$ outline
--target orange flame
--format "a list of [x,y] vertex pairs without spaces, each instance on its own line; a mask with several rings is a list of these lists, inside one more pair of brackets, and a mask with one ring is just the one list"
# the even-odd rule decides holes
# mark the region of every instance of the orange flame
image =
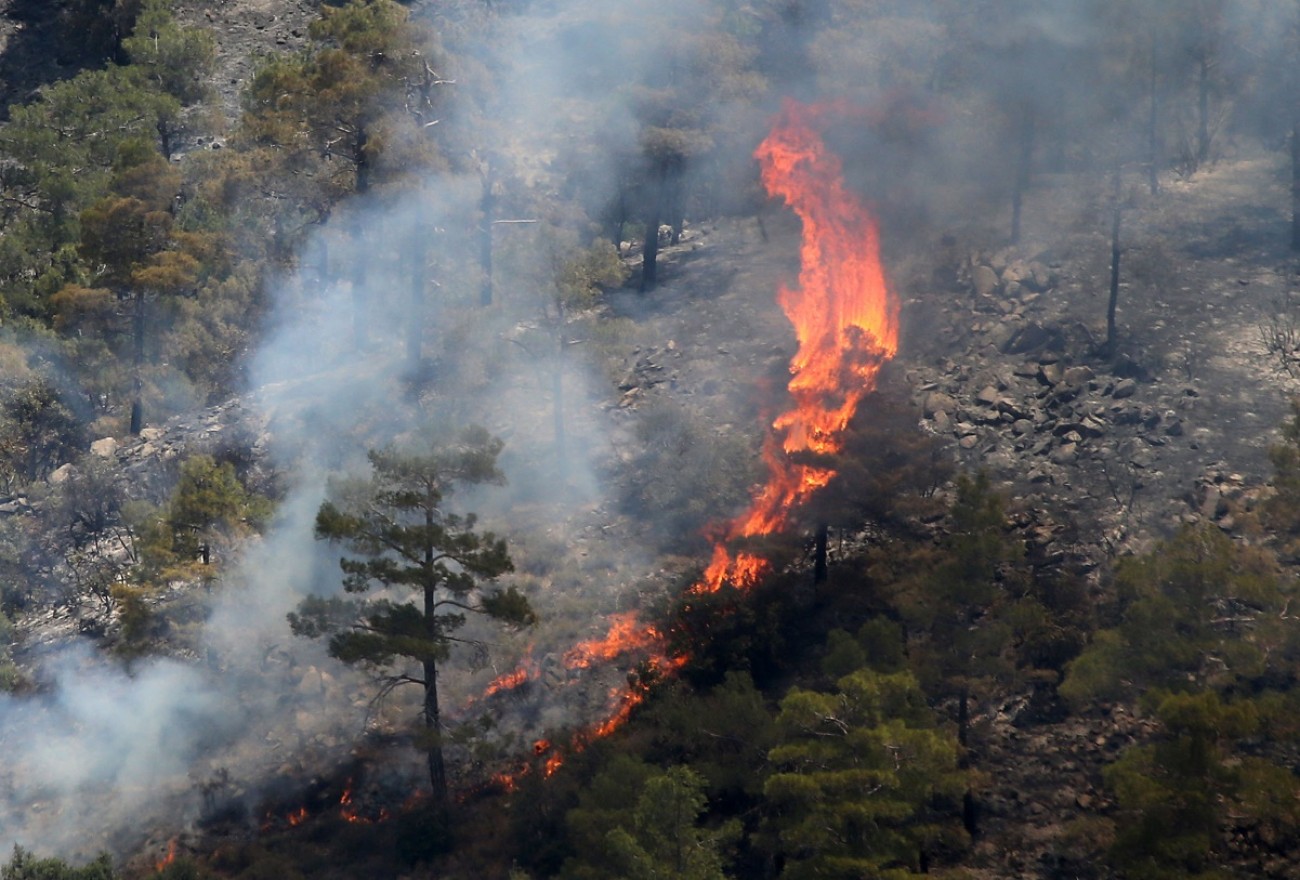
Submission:
[[842,434],[863,398],[874,389],[878,371],[897,351],[899,305],[888,286],[880,259],[877,223],[862,202],[844,186],[840,159],[827,150],[816,126],[828,113],[844,111],[836,105],[803,105],[788,99],[770,134],[755,151],[765,188],[772,197],[780,197],[802,220],[801,268],[798,287],[781,286],[777,299],[794,328],[799,348],[790,363],[792,407],[776,418],[762,454],[769,471],[768,481],[755,495],[749,509],[728,524],[700,583],[691,589],[694,593],[715,592],[725,583],[742,588],[752,585],[768,566],[765,560],[742,551],[732,557],[723,541],[771,534],[784,528],[791,511],[832,480],[834,470],[793,460],[802,454],[830,455],[841,450]]
[[169,843],[166,853],[160,860],[155,863],[155,868],[156,872],[161,872],[173,863],[177,856],[177,838],[172,838]]
[[645,648],[662,641],[662,636],[655,627],[640,622],[635,611],[616,615],[611,618],[609,632],[602,638],[580,642],[563,655],[563,665],[570,669],[589,667],[595,663],[611,660],[624,653]]
[[[748,509],[720,529],[710,563],[690,594],[714,593],[727,584],[742,590],[756,584],[771,564],[750,551],[728,549],[728,542],[776,533],[785,527],[792,511],[835,478],[832,468],[808,463],[809,456],[832,455],[841,450],[843,433],[863,399],[874,389],[879,370],[897,352],[899,305],[888,286],[880,259],[877,223],[867,209],[843,182],[841,160],[828,151],[817,128],[824,118],[852,111],[840,104],[803,105],[787,99],[770,135],[755,150],[767,194],[781,198],[802,221],[801,268],[797,287],[781,286],[777,299],[794,328],[798,349],[791,362],[788,388],[794,405],[774,420],[762,451],[769,478],[755,493]],[[687,656],[667,657],[663,634],[631,612],[613,617],[606,637],[581,642],[562,657],[566,668],[584,668],[631,651],[650,649],[649,667],[663,675],[673,674],[687,662]],[[611,691],[612,710],[607,719],[571,741],[570,749],[580,752],[592,738],[604,737],[621,727],[647,695],[650,687],[643,681]],[[517,774],[499,774],[493,779],[511,792],[529,766]],[[563,762],[559,749],[547,759],[544,772],[548,777]],[[518,671],[498,679],[500,690],[514,682]],[[543,739],[534,746],[538,757],[553,747]]]
[[507,673],[502,674],[487,685],[482,696],[487,697],[499,692],[514,689],[529,681],[536,673],[535,667],[531,664],[525,664]]
[[309,812],[305,806],[292,812],[286,816],[286,820],[289,826],[294,827],[300,825],[309,818]]

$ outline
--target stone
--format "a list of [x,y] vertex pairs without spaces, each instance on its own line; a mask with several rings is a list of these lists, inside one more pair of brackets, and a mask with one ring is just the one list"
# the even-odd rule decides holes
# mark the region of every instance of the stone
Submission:
[[1049,459],[1053,464],[1063,465],[1073,463],[1077,458],[1078,453],[1076,443],[1066,443],[1063,444],[1055,450],[1049,455]]
[[959,446],[963,449],[968,450],[974,448],[978,443],[978,439],[977,435],[972,434],[960,437]]
[[975,399],[979,403],[988,406],[993,406],[999,401],[999,393],[996,387],[991,385],[987,385],[978,392]]
[[1094,371],[1089,367],[1085,365],[1070,367],[1064,371],[1063,378],[1064,383],[1072,387],[1082,387],[1095,377]]
[[1095,417],[1089,416],[1083,419],[1080,423],[1079,430],[1085,437],[1094,438],[1094,439],[1105,435],[1106,431],[1106,425]]
[[950,418],[946,411],[942,410],[938,410],[931,415],[934,425],[934,431],[941,433],[948,433],[952,427],[952,423]]
[[49,485],[59,485],[67,481],[75,471],[74,467],[69,463],[61,466],[48,475],[48,481]]
[[307,668],[297,686],[296,690],[299,695],[305,697],[314,697],[324,695],[324,681],[321,673],[316,667],[312,666]]
[[102,458],[112,458],[116,453],[119,447],[118,441],[112,437],[105,437],[91,443],[89,449],[92,454]]
[[1125,399],[1133,396],[1137,389],[1137,382],[1131,378],[1127,378],[1117,382],[1112,391],[1112,397],[1116,399]]
[[1029,264],[1030,277],[1021,283],[1030,283],[1034,289],[1041,292],[1046,291],[1054,285],[1055,281],[1054,275],[1048,267],[1040,262],[1034,261]]
[[938,391],[932,391],[926,395],[923,404],[923,412],[926,417],[934,417],[936,413],[942,412],[948,414],[954,414],[957,409],[956,401],[950,396]]
[[1013,316],[1008,321],[997,324],[990,328],[987,335],[988,343],[1000,351],[1006,351],[1009,344],[1018,331],[1017,325],[1011,322],[1019,320]]
[[982,297],[992,295],[997,289],[999,283],[997,274],[989,266],[977,265],[972,269],[972,285],[976,295]]
[[[1021,354],[1040,351],[1044,349],[1062,349],[1064,344],[1064,338],[1059,328],[1044,326],[1036,322],[1030,321],[1016,331],[1003,348],[1004,353]],[[1040,363],[1044,362],[1044,357],[1039,357]],[[1047,356],[1054,361],[1056,356]]]
[[1040,381],[1049,386],[1054,386],[1060,383],[1063,379],[1064,372],[1058,363],[1042,364],[1039,371],[1039,377]]

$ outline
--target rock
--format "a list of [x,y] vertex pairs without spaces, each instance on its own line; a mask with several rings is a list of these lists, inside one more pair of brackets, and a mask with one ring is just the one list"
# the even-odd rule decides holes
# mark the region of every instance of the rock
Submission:
[[972,286],[976,295],[981,297],[990,296],[996,291],[999,283],[997,274],[989,266],[977,265],[972,269]]
[[923,404],[923,412],[926,417],[933,418],[937,413],[942,412],[950,415],[955,413],[957,409],[956,401],[950,396],[938,391],[933,391],[926,395]]
[[1080,423],[1078,430],[1086,437],[1095,439],[1104,436],[1106,432],[1106,425],[1102,422],[1092,416],[1086,416]]
[[316,667],[312,666],[307,668],[297,686],[296,691],[302,697],[316,697],[324,694],[324,681],[321,673]]
[[112,458],[116,453],[119,447],[118,441],[112,437],[105,437],[90,444],[89,450],[92,454],[102,458]]
[[1034,429],[1033,422],[1027,419],[1021,418],[1012,423],[1012,430],[1015,435],[1022,436],[1032,433]]
[[1067,442],[1060,446],[1049,455],[1049,459],[1053,464],[1063,465],[1072,463],[1077,459],[1078,453],[1076,443]]
[[1116,399],[1124,399],[1133,396],[1137,389],[1137,381],[1131,378],[1127,378],[1117,382],[1112,391],[1112,397]]
[[61,466],[48,475],[47,481],[51,485],[59,485],[67,481],[75,472],[73,465],[69,463]]
[[931,417],[934,424],[934,430],[939,433],[948,433],[952,427],[952,423],[948,413],[944,410],[938,410]]
[[1015,316],[1007,321],[997,324],[990,328],[987,335],[988,343],[1000,351],[1006,351],[1010,342],[1015,336],[1019,329],[1016,323],[1011,323],[1018,320]]
[[977,402],[986,406],[993,406],[999,401],[999,393],[996,387],[989,385],[981,389],[977,394],[975,398]]
[[1064,371],[1063,378],[1064,383],[1072,387],[1082,387],[1095,377],[1094,371],[1089,367],[1085,365],[1070,367]]
[[1055,284],[1055,277],[1049,268],[1040,262],[1034,261],[1029,264],[1030,277],[1021,283],[1027,283],[1035,290],[1042,292],[1049,290]]
[[962,449],[972,449],[977,445],[978,441],[977,435],[971,434],[960,438],[959,445]]
[[1130,457],[1130,463],[1137,468],[1148,469],[1154,465],[1156,456],[1150,449],[1140,448],[1133,453]]
[[1064,372],[1059,363],[1041,364],[1039,371],[1039,380],[1050,387],[1062,383]]
[[1021,354],[1048,349],[1061,350],[1064,345],[1064,337],[1058,327],[1046,327],[1031,320],[1017,330],[1007,341],[1003,347],[1004,353]]

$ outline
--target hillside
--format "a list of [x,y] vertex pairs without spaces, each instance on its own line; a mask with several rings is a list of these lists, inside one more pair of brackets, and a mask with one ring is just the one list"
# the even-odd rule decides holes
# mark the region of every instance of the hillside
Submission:
[[850,877],[1300,877],[1294,600],[1300,508],[1292,152],[1268,107],[1300,19],[1230,0],[1191,16],[1143,3],[1068,4],[1042,17],[948,3],[672,3],[650,15],[588,3],[75,2],[43,4],[0,6],[2,96],[0,418],[0,847],[15,846],[5,877]]

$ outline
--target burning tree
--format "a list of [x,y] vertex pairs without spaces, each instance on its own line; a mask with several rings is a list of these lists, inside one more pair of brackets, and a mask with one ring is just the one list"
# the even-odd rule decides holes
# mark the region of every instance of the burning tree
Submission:
[[504,443],[479,427],[465,431],[454,444],[411,453],[387,448],[368,453],[373,474],[366,480],[332,482],[330,496],[317,511],[316,538],[341,545],[351,554],[340,559],[345,592],[359,597],[378,585],[384,594],[367,598],[307,598],[288,619],[295,634],[311,637],[329,636],[329,653],[346,663],[367,666],[383,673],[381,696],[402,684],[418,684],[424,691],[422,718],[428,737],[428,765],[436,814],[446,816],[447,782],[440,736],[440,712],[437,685],[438,664],[446,660],[468,613],[490,617],[509,625],[529,625],[536,619],[526,599],[514,587],[485,593],[481,584],[514,569],[504,541],[490,532],[476,532],[476,516],[448,513],[443,501],[456,484],[500,483],[503,479],[495,461]]

